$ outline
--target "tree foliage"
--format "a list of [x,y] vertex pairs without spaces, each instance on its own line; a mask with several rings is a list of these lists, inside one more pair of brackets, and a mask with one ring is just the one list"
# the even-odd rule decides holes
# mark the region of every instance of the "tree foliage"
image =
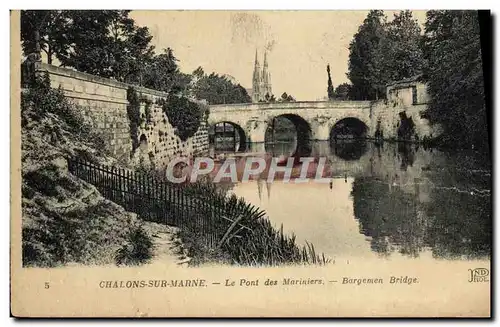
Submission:
[[290,95],[285,92],[284,92],[278,100],[280,102],[294,102],[297,100],[291,95]]
[[381,61],[380,46],[381,41],[385,36],[386,32],[384,26],[386,18],[382,10],[371,10],[355,35],[349,46],[349,66],[347,75],[353,85],[353,97],[358,100],[367,99],[375,99],[377,95],[376,85],[381,78],[380,59]]
[[172,126],[176,128],[177,135],[184,141],[195,134],[199,127],[203,118],[205,108],[184,96],[180,96],[171,92],[166,100],[161,101],[162,108]]
[[56,57],[63,66],[72,67],[80,71],[121,81],[141,84],[143,74],[144,63],[150,60],[154,53],[154,48],[150,43],[152,38],[147,27],[141,27],[137,26],[127,10],[66,10],[58,11],[51,10],[47,11],[23,11],[21,15],[21,35],[23,50],[26,55],[34,51],[36,47],[36,31],[40,36],[40,47],[47,55],[49,64]]
[[64,66],[71,66],[78,70],[105,77],[110,77],[120,81],[141,84],[144,66],[144,62],[150,60],[154,53],[154,48],[150,43],[152,38],[147,27],[140,27],[135,24],[134,20],[128,17],[129,11],[122,10],[116,11],[70,11],[71,23],[68,29],[69,38],[72,45],[71,50],[66,56],[59,59]]
[[264,101],[262,102],[276,102],[276,98],[275,98],[274,94],[272,94],[266,93],[265,98],[264,96]]
[[379,56],[380,71],[381,81],[374,80],[374,84],[379,93],[384,94],[386,84],[393,81],[397,81],[420,75],[423,67],[423,54],[421,48],[421,30],[416,20],[414,19],[410,10],[400,11],[400,14],[395,14],[393,20],[385,25],[386,32],[384,37],[381,41]]
[[184,94],[189,94],[190,90],[190,85],[192,77],[190,75],[181,73],[177,64],[178,60],[174,55],[172,48],[163,49],[163,53],[154,56],[148,61],[144,63],[144,75],[142,85],[146,87],[161,91],[168,92],[172,91],[176,93],[180,92]]
[[63,53],[67,53],[70,45],[65,32],[68,25],[68,17],[65,11],[57,10],[23,10],[21,13],[21,36],[22,48],[25,55],[28,55],[36,51],[36,39],[39,38],[40,51],[44,52],[47,58],[48,63],[51,64],[54,58]]
[[420,45],[421,40],[419,23],[413,18],[411,11],[407,10],[394,15],[393,21],[388,22],[382,10],[371,10],[350,44],[349,65],[348,76],[352,83],[352,98],[360,100],[384,98],[386,85],[390,82],[412,77],[422,73],[423,57]]
[[206,74],[200,66],[193,73],[194,83],[193,92],[196,98],[200,99],[204,99],[210,104],[223,104],[246,103],[250,103],[251,99],[244,87],[239,84],[235,84],[229,80],[227,76],[221,76],[215,73]]
[[140,100],[139,96],[137,92],[134,88],[130,87],[127,90],[127,98],[128,102],[127,109],[127,114],[129,121],[129,125],[132,143],[132,154],[139,146],[139,134],[138,136],[139,129],[140,124],[141,126],[142,121],[140,113]]
[[342,83],[335,88],[335,93],[336,99],[341,100],[348,100],[352,91],[352,85],[348,83]]
[[486,112],[484,95],[483,74],[479,23],[476,11],[460,11],[432,10],[427,13],[424,40],[424,53],[426,61],[424,76],[427,82],[430,99],[429,108],[426,114],[432,123],[438,123],[443,127],[442,142],[450,144],[473,145],[487,150],[488,142]]
[[330,65],[328,63],[327,67],[328,83],[327,90],[328,98],[329,100],[333,100],[335,98],[335,94],[333,84],[331,77],[330,69]]

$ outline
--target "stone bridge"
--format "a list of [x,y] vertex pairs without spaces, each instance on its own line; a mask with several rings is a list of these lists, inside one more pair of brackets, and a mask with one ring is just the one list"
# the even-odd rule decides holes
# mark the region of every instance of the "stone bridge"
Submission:
[[265,142],[266,130],[275,117],[287,117],[295,126],[299,139],[318,140],[329,140],[334,129],[339,126],[348,126],[353,130],[357,131],[359,137],[374,138],[377,130],[382,133],[384,138],[397,138],[397,131],[400,124],[400,113],[405,112],[406,116],[412,119],[415,124],[415,131],[421,137],[431,133],[427,120],[420,118],[420,112],[426,109],[426,104],[410,104],[393,101],[383,100],[379,101],[309,101],[305,102],[236,104],[228,105],[210,105],[210,113],[208,121],[211,126],[225,122],[233,125],[239,135],[242,142],[251,143]]

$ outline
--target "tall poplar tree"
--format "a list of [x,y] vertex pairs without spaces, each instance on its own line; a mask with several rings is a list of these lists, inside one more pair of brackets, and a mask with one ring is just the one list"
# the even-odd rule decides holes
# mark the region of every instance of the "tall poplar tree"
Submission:
[[328,85],[327,89],[328,99],[330,100],[334,100],[335,98],[335,94],[333,84],[331,77],[330,69],[330,65],[328,63],[327,67],[328,81]]

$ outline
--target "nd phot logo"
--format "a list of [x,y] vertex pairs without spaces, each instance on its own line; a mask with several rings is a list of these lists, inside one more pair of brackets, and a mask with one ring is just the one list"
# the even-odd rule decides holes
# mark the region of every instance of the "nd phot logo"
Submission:
[[477,268],[473,269],[468,269],[469,273],[469,282],[488,282],[489,280],[489,270],[485,268]]

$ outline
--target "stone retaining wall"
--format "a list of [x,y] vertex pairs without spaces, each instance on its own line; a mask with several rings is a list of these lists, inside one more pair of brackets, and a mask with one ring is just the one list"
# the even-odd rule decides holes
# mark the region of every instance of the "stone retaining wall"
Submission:
[[[141,161],[146,165],[154,164],[158,167],[164,166],[175,156],[191,157],[208,152],[208,131],[206,122],[202,122],[201,126],[194,136],[183,142],[175,133],[175,129],[169,122],[161,107],[156,104],[157,100],[168,97],[167,93],[127,84],[85,73],[42,63],[35,63],[35,69],[37,73],[47,72],[51,82],[51,86],[55,88],[61,87],[66,97],[81,108],[89,122],[106,140],[110,151],[114,157],[131,166],[138,165]],[[151,120],[146,121],[145,116],[146,103],[142,101],[140,110],[143,122],[138,128],[138,136],[142,141],[141,145],[136,151],[132,151],[132,138],[130,130],[130,122],[127,112],[127,89],[132,86],[141,99],[150,99]]]

